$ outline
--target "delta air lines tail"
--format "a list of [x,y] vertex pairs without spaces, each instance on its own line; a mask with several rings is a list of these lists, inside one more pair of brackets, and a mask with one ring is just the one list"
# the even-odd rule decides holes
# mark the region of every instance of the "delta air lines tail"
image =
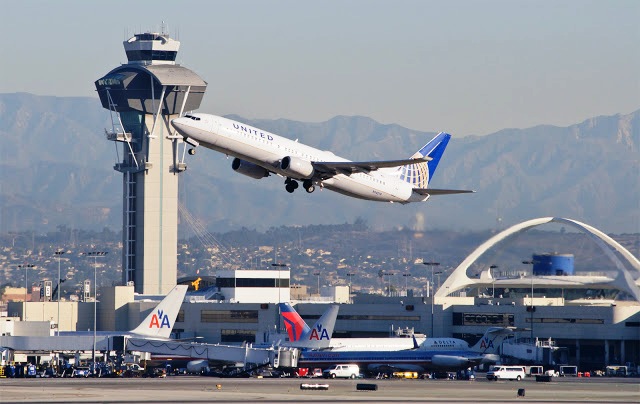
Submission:
[[289,345],[300,348],[319,349],[325,349],[329,347],[336,320],[339,307],[338,305],[331,305],[311,328],[306,323],[289,303],[279,303],[280,309],[290,341]]
[[172,125],[187,144],[193,146],[188,154],[195,154],[195,149],[198,145],[235,157],[231,165],[234,171],[256,179],[267,177],[273,174],[283,177],[286,191],[292,194],[301,184],[308,194],[314,192],[316,187],[325,188],[351,197],[373,201],[406,203],[426,201],[432,195],[438,195],[475,192],[470,190],[438,189],[428,188],[451,135],[441,132],[408,159],[373,161],[352,161],[336,156],[333,152],[320,150],[230,119],[213,115],[196,113],[173,119]]

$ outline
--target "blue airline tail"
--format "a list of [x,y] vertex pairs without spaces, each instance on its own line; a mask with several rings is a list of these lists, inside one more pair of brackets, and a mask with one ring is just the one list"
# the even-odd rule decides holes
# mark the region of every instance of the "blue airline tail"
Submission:
[[400,179],[413,185],[414,188],[427,188],[430,181],[433,177],[437,166],[452,135],[441,132],[414,154],[411,158],[418,158],[429,157],[431,160],[427,162],[419,163],[400,167]]

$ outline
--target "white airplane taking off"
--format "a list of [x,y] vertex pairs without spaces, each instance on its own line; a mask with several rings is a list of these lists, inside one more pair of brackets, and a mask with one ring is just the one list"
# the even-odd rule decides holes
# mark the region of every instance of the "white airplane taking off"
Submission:
[[264,178],[273,173],[285,177],[285,188],[291,194],[299,186],[298,181],[302,182],[303,187],[309,194],[318,186],[355,198],[376,201],[405,203],[426,201],[432,195],[464,193],[475,192],[468,190],[434,189],[427,188],[451,136],[446,133],[440,133],[408,159],[381,161],[350,161],[337,156],[329,151],[323,151],[277,135],[222,117],[207,114],[193,113],[172,120],[173,126],[193,148],[189,150],[189,154],[195,154],[195,148],[199,145],[235,157],[232,163],[233,170],[256,179]]

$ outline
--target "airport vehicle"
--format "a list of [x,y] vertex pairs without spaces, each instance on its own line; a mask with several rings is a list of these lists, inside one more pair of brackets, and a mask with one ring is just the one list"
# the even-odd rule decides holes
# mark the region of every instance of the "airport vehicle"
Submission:
[[451,348],[440,347],[436,350],[428,349],[388,350],[360,350],[352,351],[336,350],[316,350],[310,349],[302,350],[298,359],[298,366],[311,367],[315,366],[324,367],[336,364],[351,363],[372,372],[414,371],[419,372],[430,370],[441,370],[454,371],[471,367],[486,363],[493,363],[498,360],[497,349],[500,345],[501,341],[513,332],[510,328],[493,327],[488,329],[482,338],[472,347],[467,346],[463,350],[457,347]]
[[569,365],[564,365],[559,367],[559,373],[560,377],[571,376],[576,376],[578,375],[578,371],[577,366]]
[[72,377],[88,377],[91,373],[90,367],[86,366],[82,367],[77,367],[73,370]]
[[523,366],[494,366],[486,373],[486,378],[489,380],[516,380],[521,381],[526,375],[525,370]]
[[354,364],[336,364],[331,366],[323,371],[323,378],[347,378],[354,379],[358,377],[360,372],[359,366]]
[[469,190],[433,189],[427,188],[451,136],[446,133],[440,133],[408,159],[384,161],[349,161],[328,151],[323,151],[227,118],[208,114],[195,113],[171,120],[172,125],[188,144],[194,147],[188,152],[195,155],[195,148],[199,145],[234,157],[232,170],[258,180],[273,174],[284,177],[287,192],[292,193],[299,187],[298,180],[307,192],[312,193],[319,186],[351,197],[374,201],[406,203],[427,201],[431,195],[453,194],[474,192]]

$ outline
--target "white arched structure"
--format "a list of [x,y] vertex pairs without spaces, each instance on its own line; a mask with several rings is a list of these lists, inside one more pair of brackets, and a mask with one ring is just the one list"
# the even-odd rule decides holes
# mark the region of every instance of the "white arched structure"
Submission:
[[[618,273],[615,278],[606,278],[604,283],[601,278],[597,283],[600,287],[604,286],[610,288],[622,290],[632,295],[636,300],[640,301],[640,261],[621,245],[604,233],[593,227],[572,219],[552,217],[544,217],[523,222],[513,226],[495,235],[481,245],[468,256],[454,271],[436,292],[435,297],[442,297],[459,290],[485,283],[485,281],[469,278],[466,271],[479,257],[498,243],[509,237],[533,227],[552,222],[559,223],[571,226],[590,236],[615,265]],[[619,256],[614,253],[616,252],[630,264],[631,268],[627,268],[620,260]],[[583,282],[584,287],[594,286],[594,282]],[[549,282],[550,287],[556,286],[560,287],[561,283]],[[571,278],[565,275],[564,279]]]

